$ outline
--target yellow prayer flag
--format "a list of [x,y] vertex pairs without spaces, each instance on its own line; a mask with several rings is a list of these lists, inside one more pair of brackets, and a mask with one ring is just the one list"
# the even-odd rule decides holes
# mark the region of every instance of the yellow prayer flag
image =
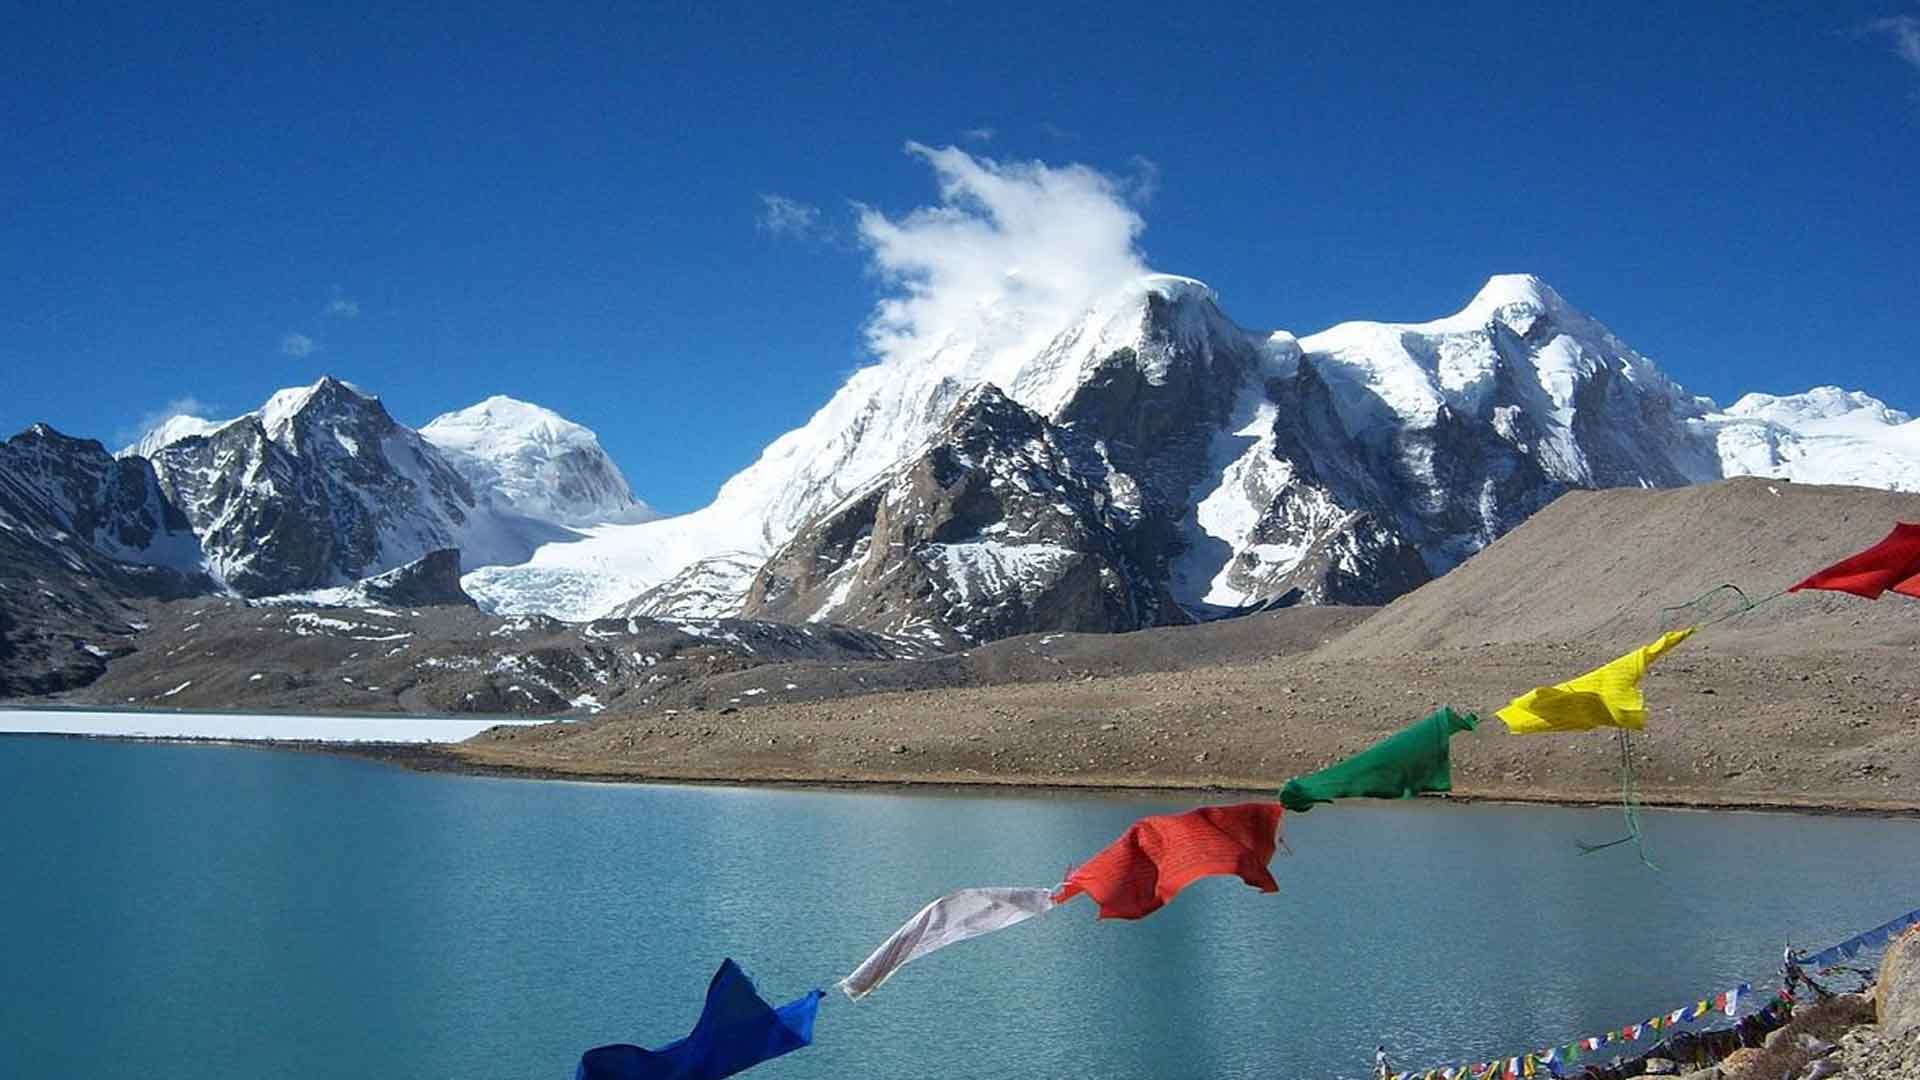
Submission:
[[1694,633],[1697,627],[1667,633],[1654,642],[1576,678],[1553,686],[1537,688],[1515,699],[1497,714],[1514,734],[1530,734],[1561,731],[1583,731],[1605,726],[1643,730],[1647,713],[1639,684],[1652,662]]

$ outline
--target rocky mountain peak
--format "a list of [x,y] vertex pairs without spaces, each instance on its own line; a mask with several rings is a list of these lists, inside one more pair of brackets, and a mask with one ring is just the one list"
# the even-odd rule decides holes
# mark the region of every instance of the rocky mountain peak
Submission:
[[1132,515],[1112,501],[1111,468],[1087,439],[1051,423],[989,382],[964,393],[940,430],[912,457],[820,516],[775,552],[751,581],[743,611],[750,617],[844,624],[947,647],[1040,630],[1129,629],[1182,618],[1151,569],[1137,565],[1129,531]]
[[400,429],[378,398],[331,376],[323,376],[311,386],[285,389],[276,392],[256,414],[269,438],[301,453],[307,448],[301,444],[313,438],[330,436],[351,454],[355,452],[344,436],[384,437]]

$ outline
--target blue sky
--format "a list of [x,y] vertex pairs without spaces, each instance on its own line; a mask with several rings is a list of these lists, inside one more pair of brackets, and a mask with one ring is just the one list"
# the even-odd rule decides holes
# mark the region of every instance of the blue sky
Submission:
[[0,47],[0,107],[8,158],[0,173],[0,430],[40,421],[112,442],[177,400],[222,417],[256,407],[271,390],[332,373],[369,387],[409,424],[500,392],[542,403],[596,429],[643,497],[665,510],[691,510],[778,434],[802,422],[868,354],[861,329],[890,287],[856,228],[856,203],[897,219],[939,198],[928,162],[902,151],[910,139],[1010,162],[1080,163],[1111,176],[1147,223],[1138,243],[1152,267],[1206,279],[1241,324],[1310,332],[1347,318],[1424,319],[1456,310],[1491,272],[1534,271],[1694,390],[1721,398],[1835,382],[1920,410],[1920,354],[1911,329],[1920,297],[1920,4],[1890,0],[1762,11],[1767,5],[1449,5],[1430,13],[1343,5],[1218,7],[865,4],[822,14],[799,5],[513,4],[407,11],[342,4],[291,15],[266,6],[13,8]]

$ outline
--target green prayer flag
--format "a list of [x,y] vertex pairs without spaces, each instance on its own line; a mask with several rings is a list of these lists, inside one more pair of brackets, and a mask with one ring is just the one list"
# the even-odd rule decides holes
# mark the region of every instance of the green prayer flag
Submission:
[[1310,775],[1289,780],[1280,793],[1280,801],[1289,812],[1304,813],[1316,804],[1349,797],[1406,798],[1425,792],[1451,791],[1450,740],[1456,732],[1473,730],[1479,721],[1476,715],[1443,708],[1364,751]]

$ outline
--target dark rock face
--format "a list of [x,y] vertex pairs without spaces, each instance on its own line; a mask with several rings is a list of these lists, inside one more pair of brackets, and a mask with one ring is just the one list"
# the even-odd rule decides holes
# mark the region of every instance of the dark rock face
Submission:
[[1130,515],[1109,506],[1105,481],[1110,467],[1090,448],[987,384],[964,398],[940,436],[922,454],[803,529],[763,567],[748,590],[746,617],[794,621],[830,621],[947,647],[1031,632],[1127,630],[1180,619],[1177,606],[1133,560]]
[[328,377],[308,389],[282,392],[261,414],[244,417],[208,435],[190,437],[158,450],[152,463],[168,496],[184,511],[201,539],[208,566],[226,585],[244,596],[261,596],[339,584],[404,563],[430,550],[457,546],[478,502],[467,482],[420,436],[395,422],[378,401]]
[[476,602],[460,586],[461,567],[459,550],[450,548],[432,552],[416,561],[364,580],[355,589],[372,601],[417,607],[450,605],[474,607]]
[[211,589],[212,583],[195,569],[198,550],[184,519],[163,495],[146,461],[116,460],[96,441],[69,438],[42,424],[0,443],[0,697],[50,693],[89,683],[105,670],[108,658],[130,651],[146,599],[184,596]]
[[0,444],[0,513],[53,543],[72,545],[125,561],[191,566],[193,542],[188,521],[165,496],[149,463],[137,458],[117,460],[97,441],[68,437],[41,423]]

